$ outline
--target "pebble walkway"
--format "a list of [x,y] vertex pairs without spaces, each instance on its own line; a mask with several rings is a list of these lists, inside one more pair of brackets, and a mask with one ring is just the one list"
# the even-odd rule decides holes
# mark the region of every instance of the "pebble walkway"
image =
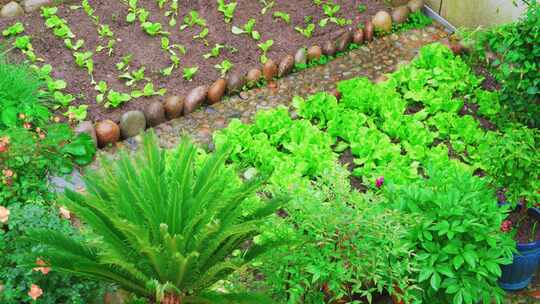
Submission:
[[[449,35],[440,25],[433,25],[420,30],[413,30],[399,34],[394,34],[378,39],[324,65],[315,67],[295,73],[277,81],[275,85],[243,92],[239,95],[233,96],[213,106],[204,107],[190,115],[169,121],[154,128],[163,147],[171,148],[176,146],[183,135],[187,135],[204,147],[212,148],[211,138],[214,131],[226,127],[229,121],[236,118],[246,123],[250,121],[258,110],[274,108],[279,105],[289,106],[293,97],[297,95],[304,97],[320,91],[332,91],[339,81],[361,76],[367,77],[373,81],[384,74],[394,72],[400,63],[412,60],[422,46],[444,39]],[[536,282],[534,289],[509,294],[507,304],[540,303],[540,282]],[[75,171],[70,177],[64,178],[52,177],[51,181],[58,192],[67,187],[79,190],[83,189],[79,171]],[[112,157],[118,149],[125,148],[132,151],[136,150],[141,140],[140,135],[118,143],[113,147],[98,152]],[[98,163],[94,163],[91,167],[96,167]]]

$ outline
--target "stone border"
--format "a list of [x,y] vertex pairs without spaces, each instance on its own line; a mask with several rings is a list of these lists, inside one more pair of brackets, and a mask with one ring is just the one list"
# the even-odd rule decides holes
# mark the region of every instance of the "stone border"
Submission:
[[[390,32],[392,28],[392,23],[402,23],[407,21],[410,13],[423,10],[425,0],[394,0],[390,2],[394,8],[391,13],[380,11],[372,17],[371,21],[366,21],[362,29],[349,29],[337,31],[333,36],[337,38],[328,41],[321,46],[315,45],[298,49],[294,55],[288,54],[276,62],[270,58],[263,66],[252,68],[245,75],[234,71],[226,78],[219,78],[211,84],[197,87],[193,89],[184,96],[169,95],[162,101],[154,101],[141,110],[134,110],[123,113],[118,124],[108,119],[96,122],[86,121],[80,122],[74,131],[78,134],[87,133],[93,138],[96,145],[100,148],[113,144],[122,139],[126,139],[137,135],[148,128],[154,127],[168,120],[176,119],[184,115],[188,115],[206,103],[212,105],[221,101],[223,97],[235,95],[246,88],[251,89],[263,79],[271,85],[275,79],[280,78],[292,73],[296,64],[303,65],[310,62],[319,60],[322,55],[332,56],[340,52],[346,52],[351,42],[359,45],[373,41],[375,32]],[[54,4],[52,0],[21,0],[24,7],[14,1],[9,2],[0,11],[0,17],[14,17],[37,10],[42,6]]]

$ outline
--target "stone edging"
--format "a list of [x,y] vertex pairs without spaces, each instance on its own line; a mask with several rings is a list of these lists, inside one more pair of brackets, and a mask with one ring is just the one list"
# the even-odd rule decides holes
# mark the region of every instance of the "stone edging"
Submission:
[[[212,105],[221,101],[225,95],[231,96],[238,93],[245,87],[252,88],[262,79],[270,83],[275,79],[283,77],[291,73],[296,64],[305,64],[310,61],[317,60],[323,55],[332,56],[339,52],[346,52],[351,43],[360,44],[373,41],[375,30],[391,31],[393,22],[400,23],[406,22],[410,13],[422,10],[425,0],[392,0],[391,3],[394,8],[390,14],[382,10],[372,17],[371,21],[366,21],[363,29],[339,31],[333,34],[337,39],[327,41],[323,46],[314,45],[307,48],[301,48],[295,52],[294,56],[290,54],[285,56],[278,62],[269,59],[262,67],[253,68],[244,75],[234,71],[226,78],[221,78],[209,85],[205,85],[194,88],[184,96],[170,95],[165,98],[163,102],[155,101],[146,106],[145,109],[128,111],[121,115],[120,124],[108,119],[96,122],[82,121],[75,129],[75,133],[88,133],[93,139],[97,146],[101,148],[117,142],[122,139],[133,137],[148,128],[154,127],[166,121],[190,114],[205,103]],[[45,5],[51,5],[53,0],[21,0],[22,6],[13,0],[0,9],[0,17],[16,17],[36,10]]]

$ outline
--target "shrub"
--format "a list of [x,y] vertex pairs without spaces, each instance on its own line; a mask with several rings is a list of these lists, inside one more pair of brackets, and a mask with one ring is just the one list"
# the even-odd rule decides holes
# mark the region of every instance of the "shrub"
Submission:
[[517,22],[503,25],[481,32],[476,33],[473,36],[476,41],[474,45],[475,52],[482,60],[486,60],[486,49],[494,52],[497,58],[491,58],[490,71],[501,85],[501,92],[506,112],[509,117],[530,125],[538,127],[540,123],[540,65],[540,46],[538,42],[540,38],[540,3],[536,0],[527,1],[528,7],[524,16]]
[[475,303],[481,298],[485,304],[494,301],[501,304],[505,296],[503,290],[498,287],[497,281],[501,274],[500,265],[512,263],[512,254],[515,249],[515,243],[510,236],[500,231],[500,226],[505,217],[505,210],[497,206],[494,193],[489,189],[486,181],[472,175],[471,171],[451,162],[441,162],[428,165],[426,169],[427,178],[410,184],[398,185],[389,184],[385,192],[390,207],[414,216],[417,220],[415,227],[409,231],[408,239],[414,244],[415,260],[419,265],[418,281],[423,290],[421,295],[425,303]]
[[262,260],[262,266],[267,282],[280,303],[337,303],[341,301],[349,303],[355,300],[371,301],[382,293],[398,295],[412,301],[412,292],[415,288],[415,284],[410,274],[417,270],[405,240],[410,222],[408,217],[392,211],[382,209],[378,204],[356,195],[320,201],[315,195],[301,197],[302,206],[295,210],[288,209],[287,227],[280,237],[287,238],[291,245],[271,252],[271,256]]
[[46,99],[41,90],[45,89],[45,85],[31,69],[24,65],[8,63],[4,57],[0,56],[0,131],[9,128],[20,126],[24,122],[40,125],[47,122],[51,115],[48,109],[45,105]]
[[102,284],[87,280],[83,281],[72,276],[59,273],[53,268],[47,274],[31,269],[37,267],[36,260],[30,256],[37,255],[44,249],[42,245],[21,241],[22,237],[28,230],[38,228],[78,237],[78,232],[67,221],[60,218],[57,208],[32,204],[24,204],[16,203],[9,206],[10,215],[6,226],[0,228],[0,264],[2,270],[0,274],[0,285],[3,285],[3,289],[0,293],[0,302],[7,304],[25,303],[32,300],[28,294],[32,283],[43,289],[43,293],[39,298],[39,303],[49,304],[60,303],[90,303],[99,298],[103,299],[104,288]]
[[493,178],[493,182],[496,186],[506,189],[506,195],[510,202],[517,203],[524,199],[534,204],[540,200],[540,193],[537,192],[540,187],[540,163],[538,160],[538,151],[540,151],[540,131],[537,129],[531,129],[519,124],[507,125],[501,132],[488,132],[478,147],[478,152],[475,159],[478,163],[480,168],[487,172],[490,178]]
[[59,221],[57,209],[52,207],[56,195],[48,190],[47,175],[57,173],[65,173],[71,171],[74,162],[80,165],[89,164],[96,150],[91,138],[87,135],[74,136],[68,125],[52,123],[48,103],[47,94],[43,93],[44,85],[25,65],[11,64],[0,57],[0,207],[10,210],[11,216],[7,226],[0,228],[0,268],[4,270],[0,274],[0,285],[4,285],[4,291],[0,293],[0,303],[20,303],[30,299],[27,293],[31,283],[35,283],[43,289],[43,294],[40,298],[41,303],[84,303],[94,298],[100,289],[96,283],[78,280],[69,275],[52,272],[46,276],[41,276],[31,269],[35,266],[35,260],[30,261],[31,266],[24,264],[41,247],[20,242],[22,235],[30,228],[45,228],[60,234],[74,234],[75,232],[67,223]]
[[132,159],[124,152],[116,162],[103,159],[102,170],[91,173],[84,177],[89,193],[81,194],[67,191],[63,201],[75,214],[79,215],[87,227],[91,240],[78,240],[52,231],[36,230],[29,233],[30,238],[47,246],[43,259],[55,269],[113,283],[128,291],[159,302],[176,303],[189,303],[200,301],[242,303],[242,299],[263,303],[263,299],[256,299],[248,295],[220,294],[208,291],[210,287],[267,249],[270,244],[253,244],[243,247],[259,233],[261,225],[282,203],[282,199],[260,199],[255,193],[263,180],[258,178],[242,184],[235,176],[234,171],[223,164],[229,152],[225,149],[197,161],[197,149],[186,140],[170,155],[161,150],[154,135],[148,135],[144,141],[142,151]]

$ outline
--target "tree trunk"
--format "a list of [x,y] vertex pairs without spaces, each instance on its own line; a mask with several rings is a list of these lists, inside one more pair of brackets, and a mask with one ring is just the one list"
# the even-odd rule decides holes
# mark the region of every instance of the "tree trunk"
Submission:
[[182,302],[180,296],[175,294],[166,294],[162,302],[164,304],[182,304]]

